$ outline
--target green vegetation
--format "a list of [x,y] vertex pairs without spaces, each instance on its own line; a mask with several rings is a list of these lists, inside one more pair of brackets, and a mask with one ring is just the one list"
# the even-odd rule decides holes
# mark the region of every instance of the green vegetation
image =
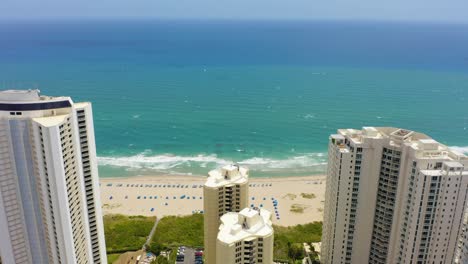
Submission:
[[301,243],[291,243],[289,246],[288,253],[288,257],[292,260],[296,261],[297,260],[302,260],[305,256],[305,254],[303,246]]
[[109,264],[111,264],[117,260],[119,258],[120,254],[107,254],[107,259]]
[[291,205],[290,211],[294,213],[302,213],[305,211],[303,210],[307,208],[307,206],[299,204],[295,204]]
[[316,195],[313,193],[301,193],[301,196],[306,199],[312,199],[316,198]]
[[180,217],[172,216],[168,216],[161,219],[157,227],[148,249],[150,251],[159,256],[161,250],[172,250],[170,260],[175,259],[175,254],[177,250],[177,247],[182,245],[190,247],[203,247],[203,214],[192,214],[194,215]]
[[300,260],[303,256],[303,252],[302,243],[307,243],[318,242],[321,240],[322,228],[322,222],[313,222],[308,224],[292,226],[290,227],[274,226],[275,233],[274,236],[274,258],[280,260],[287,260],[291,263],[295,263],[296,260]]
[[285,195],[284,194],[283,198],[288,198],[286,199],[294,200],[297,196],[297,195],[289,193]]
[[170,263],[168,259],[160,255],[161,256],[159,256],[154,260],[150,263],[153,264],[168,264]]
[[108,254],[119,253],[123,253],[129,251],[135,251],[141,249],[156,219],[155,217],[134,216],[114,215],[104,215],[104,227],[106,242],[106,249]]
[[[164,217],[160,221],[150,244],[148,250],[158,255],[163,250],[172,250],[168,263],[173,263],[175,259],[175,255],[178,246],[183,245],[196,248],[203,246],[203,215],[198,214],[181,217],[172,216]],[[106,239],[109,263],[116,260],[119,254],[109,254],[138,250],[144,243],[155,221],[154,217],[110,215],[104,217]],[[274,256],[275,260],[281,260],[291,263],[295,263],[304,257],[303,248],[302,243],[320,242],[322,231],[322,222],[316,222],[307,224],[288,227],[274,226],[275,233],[274,246]],[[166,263],[162,256],[152,264]]]

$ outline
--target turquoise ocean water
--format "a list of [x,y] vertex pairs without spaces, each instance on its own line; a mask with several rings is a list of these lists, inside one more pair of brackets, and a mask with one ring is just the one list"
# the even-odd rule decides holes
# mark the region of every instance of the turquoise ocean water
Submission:
[[197,21],[32,21],[28,22],[4,21],[0,23],[0,88],[39,88],[46,95],[69,95],[76,101],[88,100],[93,102],[95,126],[101,177],[137,175],[172,174],[204,175],[209,170],[226,163],[237,162],[249,166],[253,176],[305,175],[325,173],[328,136],[339,128],[359,128],[363,126],[394,126],[421,131],[448,145],[463,151],[468,151],[468,25],[400,24],[351,22]]

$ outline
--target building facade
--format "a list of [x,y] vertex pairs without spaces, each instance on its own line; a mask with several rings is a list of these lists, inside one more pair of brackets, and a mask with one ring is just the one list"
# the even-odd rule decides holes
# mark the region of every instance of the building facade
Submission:
[[55,97],[41,96],[38,90],[19,91],[15,90],[0,91],[0,230],[2,239],[0,239],[0,252],[3,263],[107,263],[100,199],[91,103],[75,103],[68,97]]
[[463,226],[461,231],[460,231],[457,249],[455,254],[454,263],[459,264],[467,264],[468,262],[468,205],[465,209],[465,213],[463,221]]
[[208,178],[204,186],[204,236],[205,260],[207,264],[212,264],[216,263],[216,242],[219,229],[221,216],[229,212],[239,212],[248,206],[248,169],[235,165],[229,165],[209,172]]
[[361,130],[340,129],[337,134],[330,136],[328,154],[329,160],[327,179],[322,246],[322,263],[453,263],[459,234],[463,223],[463,213],[468,197],[468,157],[452,150],[421,133],[390,127],[365,127]]
[[273,263],[274,232],[271,220],[271,213],[267,210],[255,208],[246,208],[237,213],[228,213],[222,216],[216,246],[216,264],[235,263],[249,263],[253,264],[262,263]]

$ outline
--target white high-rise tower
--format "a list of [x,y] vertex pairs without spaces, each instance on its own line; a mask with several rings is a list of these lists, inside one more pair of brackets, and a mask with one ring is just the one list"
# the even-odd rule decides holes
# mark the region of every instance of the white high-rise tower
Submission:
[[0,251],[2,263],[107,263],[99,190],[91,103],[73,103],[69,97],[56,97],[40,96],[38,90],[20,91],[16,90],[0,91]]
[[221,218],[221,224],[217,238],[216,252],[217,264],[230,263],[250,263],[254,264],[261,263],[273,263],[273,255],[274,233],[271,220],[271,213],[265,209],[251,208],[246,208],[237,213],[232,212],[224,214]]
[[454,151],[423,134],[402,129],[387,127],[366,127],[361,130],[347,129],[340,129],[337,134],[330,136],[328,153],[329,161],[327,179],[321,258],[322,263],[388,263],[453,263],[459,235],[463,229],[463,214],[468,198],[468,157]]
[[221,222],[220,218],[226,213],[233,212],[239,212],[248,206],[248,169],[235,165],[229,165],[222,168],[215,170],[209,172],[209,176],[204,186],[204,235],[205,259],[207,264],[216,264],[216,245],[219,228]]
[[454,263],[459,264],[464,264],[468,263],[468,201],[465,210],[465,214],[464,216],[462,229],[460,231],[459,235],[459,239],[455,255],[454,262]]

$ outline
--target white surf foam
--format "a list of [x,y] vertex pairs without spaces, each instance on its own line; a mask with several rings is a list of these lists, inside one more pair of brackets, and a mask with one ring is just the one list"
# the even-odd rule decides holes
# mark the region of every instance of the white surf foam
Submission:
[[466,154],[468,155],[468,146],[451,146],[450,148],[455,151]]
[[[325,172],[327,161],[326,153],[305,153],[283,159],[278,159],[266,157],[254,157],[242,160],[233,160],[221,158],[214,154],[202,154],[190,156],[181,156],[169,154],[154,155],[150,149],[133,156],[118,157],[112,156],[102,156],[98,157],[99,165],[104,166],[120,167],[129,170],[152,170],[161,171],[167,173],[191,173],[192,170],[200,172],[200,170],[207,171],[218,167],[236,162],[241,165],[247,166],[251,171],[292,173],[297,172],[316,172],[318,171]],[[468,154],[468,146],[452,146],[451,149],[458,152]]]
[[201,168],[211,169],[236,162],[239,164],[249,167],[251,170],[268,172],[271,171],[289,171],[293,172],[308,171],[315,167],[319,166],[324,167],[326,164],[326,157],[324,153],[309,153],[284,159],[277,159],[261,157],[255,157],[239,161],[220,158],[213,154],[209,155],[203,154],[191,156],[180,156],[168,154],[158,155],[151,155],[150,151],[146,151],[137,155],[122,157],[104,156],[98,157],[98,161],[99,165],[104,166],[120,167],[128,169],[136,169],[153,170],[170,172],[178,169]]
[[181,156],[169,155],[171,154],[148,156],[147,153],[149,152],[144,152],[135,156],[117,157],[113,157],[109,156],[105,157],[98,157],[98,161],[99,165],[121,167],[125,167],[137,169],[141,169],[146,168],[146,169],[167,170],[178,166],[185,165],[189,165],[189,163],[194,162],[202,164],[212,163],[221,164],[228,164],[229,161],[218,158],[214,155]]

